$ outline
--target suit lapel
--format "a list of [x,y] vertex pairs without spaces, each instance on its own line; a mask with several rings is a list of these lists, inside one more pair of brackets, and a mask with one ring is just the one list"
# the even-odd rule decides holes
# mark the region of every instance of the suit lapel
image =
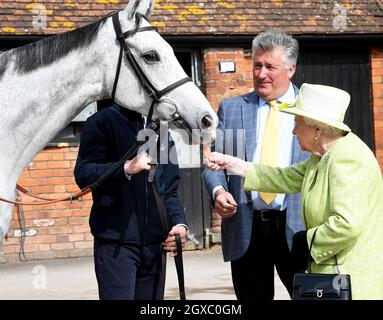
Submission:
[[255,146],[256,138],[257,109],[258,107],[258,96],[253,93],[245,96],[242,102],[241,108],[242,112],[242,117],[243,127],[245,131],[246,151],[246,161],[252,161]]

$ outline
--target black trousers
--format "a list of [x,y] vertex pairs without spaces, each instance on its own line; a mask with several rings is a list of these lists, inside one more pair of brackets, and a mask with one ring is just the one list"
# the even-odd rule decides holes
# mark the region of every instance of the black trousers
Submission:
[[231,262],[232,278],[235,292],[238,300],[248,301],[251,300],[273,300],[274,296],[274,267],[275,267],[282,282],[291,296],[293,287],[293,279],[295,271],[292,264],[291,257],[285,234],[286,211],[278,211],[270,210],[265,212],[254,211],[251,240],[247,252],[239,259]]
[[99,299],[104,300],[163,300],[164,284],[161,280],[162,272],[162,250],[160,244],[151,245],[140,247],[109,241],[98,239],[94,239],[94,255],[95,271],[98,284],[99,294]]

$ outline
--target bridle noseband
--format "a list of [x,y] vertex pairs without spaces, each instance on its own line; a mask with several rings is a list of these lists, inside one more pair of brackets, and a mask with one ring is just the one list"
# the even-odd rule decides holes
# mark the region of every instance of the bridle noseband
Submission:
[[[125,39],[139,32],[156,30],[158,29],[152,26],[142,27],[138,27],[140,18],[147,18],[143,15],[136,13],[137,25],[135,29],[123,33],[121,29],[121,25],[119,20],[118,11],[112,15],[113,24],[117,39],[120,44],[120,50],[115,78],[111,96],[114,102],[121,67],[123,50],[125,52],[125,56],[144,89],[146,90],[149,95],[153,100],[148,115],[148,119],[152,121],[154,106],[160,102],[161,97],[180,86],[188,82],[192,82],[193,81],[189,76],[172,84],[160,91],[156,89],[147,77],[138,63],[133,54],[126,44]],[[176,111],[172,116],[171,121],[177,120],[182,122],[178,113],[177,107],[175,104]]]

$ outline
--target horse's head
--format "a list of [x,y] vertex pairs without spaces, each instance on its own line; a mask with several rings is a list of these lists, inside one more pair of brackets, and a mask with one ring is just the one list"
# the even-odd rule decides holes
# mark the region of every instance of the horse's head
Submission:
[[[121,69],[116,73],[109,71],[112,79],[118,78],[118,83],[114,82],[114,86],[109,85],[114,100],[121,105],[145,115],[151,114],[150,109],[152,102],[157,101],[153,106],[153,119],[168,121],[169,127],[173,129],[177,128],[186,129],[189,134],[201,135],[205,142],[215,137],[215,129],[218,123],[216,114],[205,97],[194,83],[189,81],[185,72],[177,60],[171,47],[150,25],[147,19],[151,14],[155,0],[131,0],[126,8],[118,13],[118,21],[113,23],[116,34],[122,36],[119,41],[115,41],[113,57],[118,57],[121,47],[126,47],[122,51],[122,58]],[[118,70],[117,58],[113,65]],[[121,25],[116,27],[116,23]]]

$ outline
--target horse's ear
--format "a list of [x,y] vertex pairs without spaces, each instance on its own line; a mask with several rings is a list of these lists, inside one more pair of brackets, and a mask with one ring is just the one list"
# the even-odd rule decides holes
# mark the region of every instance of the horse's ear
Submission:
[[132,19],[136,14],[136,13],[140,13],[148,18],[150,17],[153,11],[154,5],[155,0],[130,0],[128,4],[124,10],[127,13],[128,19]]

